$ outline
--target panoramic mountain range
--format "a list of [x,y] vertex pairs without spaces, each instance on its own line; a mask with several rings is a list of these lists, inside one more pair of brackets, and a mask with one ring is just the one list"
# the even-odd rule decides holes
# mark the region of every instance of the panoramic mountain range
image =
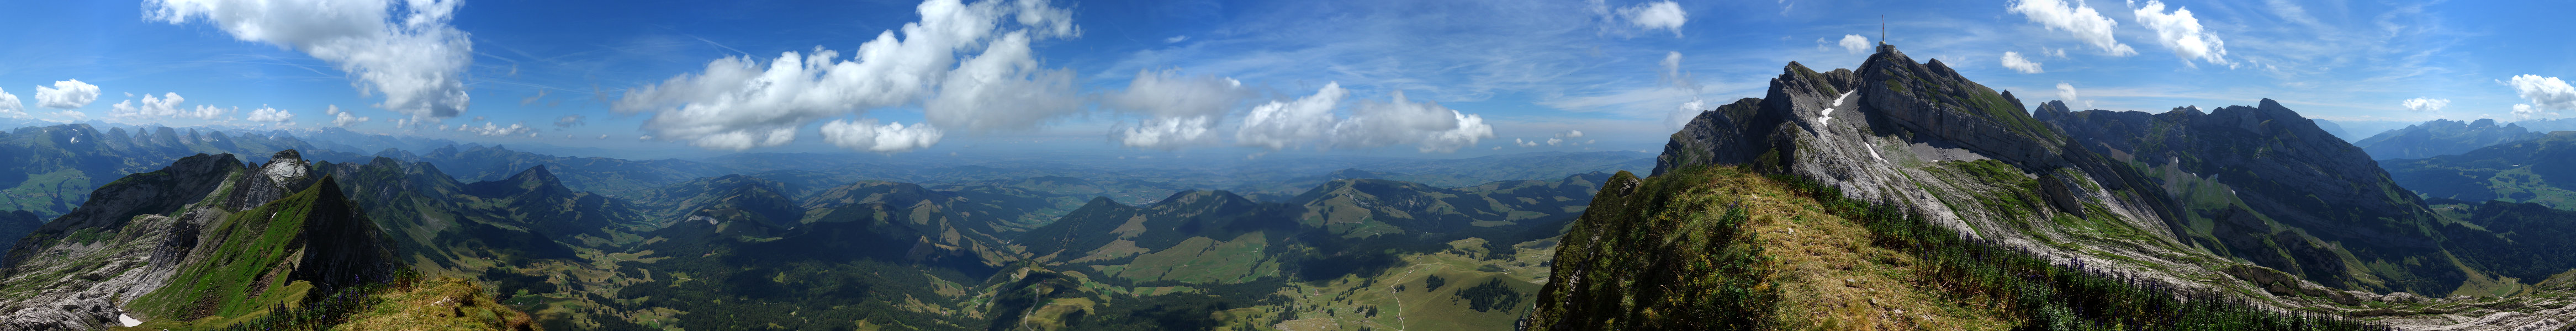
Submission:
[[[112,328],[209,329],[348,326],[419,317],[398,307],[409,298],[468,292],[440,303],[486,312],[434,320],[474,328],[605,330],[895,327],[908,329],[1155,328],[1172,322],[1264,326],[1287,322],[1358,327],[1403,323],[1390,313],[1384,321],[1330,319],[1406,300],[1474,296],[1483,304],[1418,304],[1414,316],[1455,316],[1460,330],[1500,327],[1526,309],[1492,300],[1523,300],[1545,273],[1544,253],[1562,224],[1579,214],[1608,171],[1642,170],[1652,159],[1637,153],[1543,153],[1438,161],[1338,161],[1306,166],[1359,167],[1249,178],[1226,174],[1083,171],[1059,165],[975,165],[890,171],[855,162],[834,166],[556,157],[491,146],[445,146],[420,154],[394,147],[368,155],[316,149],[290,135],[265,136],[252,145],[213,131],[196,148],[137,148],[120,128],[99,134],[84,125],[20,128],[12,137],[86,137],[97,146],[23,144],[31,160],[112,160],[117,167],[71,173],[133,172],[91,187],[89,194],[30,201],[80,200],[73,209],[0,212],[15,243],[3,287],[10,329],[69,330]],[[1294,285],[1352,291],[1386,279],[1429,275],[1463,282],[1437,293],[1365,299],[1271,296]],[[182,151],[227,152],[215,149],[277,150],[251,162],[233,152],[170,157]],[[1389,269],[1434,267],[1421,274],[1384,274]],[[159,169],[126,170],[141,162],[163,162]]]
[[[1698,114],[1659,153],[1533,153],[1450,160],[1311,160],[1249,172],[1168,166],[1105,168],[1047,162],[888,165],[872,158],[763,155],[651,160],[555,156],[506,148],[411,140],[325,131],[334,144],[315,146],[287,132],[247,135],[159,128],[137,132],[78,125],[21,128],[9,133],[10,166],[23,168],[0,226],[12,240],[0,281],[0,326],[25,330],[361,329],[422,322],[468,329],[561,330],[916,329],[950,330],[1253,329],[2090,329],[2137,325],[2334,329],[2562,329],[2576,281],[2576,214],[2553,162],[2576,136],[2477,122],[2429,122],[2350,143],[2274,100],[2210,109],[2179,107],[2159,113],[2073,109],[2061,101],[2035,103],[1977,83],[1938,60],[1919,62],[1885,44],[1855,69],[1820,70],[1789,62],[1762,98],[1744,98]],[[379,147],[371,155],[332,150]]]
[[776,1],[117,0],[9,2],[0,46],[0,331],[365,331],[1720,330],[1991,330],[2576,331],[2576,164],[2576,87],[2563,26],[2576,1],[2104,0],[1841,1],[1538,0],[796,0]]

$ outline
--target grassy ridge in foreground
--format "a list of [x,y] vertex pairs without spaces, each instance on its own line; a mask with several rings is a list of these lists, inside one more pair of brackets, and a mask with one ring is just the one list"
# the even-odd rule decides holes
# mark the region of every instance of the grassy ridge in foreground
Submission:
[[2065,266],[2026,251],[1962,237],[1957,232],[1892,208],[1844,198],[1837,189],[1797,177],[1757,175],[1737,167],[1700,167],[1641,180],[1625,172],[1608,181],[1590,209],[1564,236],[1553,276],[1526,325],[1531,329],[1824,329],[2241,330],[2383,330],[2388,328],[2343,317],[2268,309],[2227,294],[2178,287],[2073,265]]

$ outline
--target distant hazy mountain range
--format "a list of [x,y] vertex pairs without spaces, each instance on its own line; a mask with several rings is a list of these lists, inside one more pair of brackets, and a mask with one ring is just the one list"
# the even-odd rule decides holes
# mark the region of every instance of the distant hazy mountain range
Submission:
[[2387,131],[2399,129],[2412,125],[2420,124],[2422,122],[2394,121],[2334,121],[2322,119],[2311,119],[2319,128],[2347,142],[2356,142]]
[[[0,324],[11,330],[102,329],[129,318],[157,329],[300,328],[398,320],[493,329],[613,330],[889,327],[907,329],[1105,328],[1186,325],[1260,326],[1295,320],[1355,327],[1449,315],[1458,331],[1504,327],[1524,309],[1496,302],[1526,300],[1544,276],[1546,251],[1565,222],[1581,212],[1606,171],[1643,170],[1652,158],[1635,152],[1539,153],[1458,160],[1333,160],[1251,170],[1182,167],[1126,168],[1039,163],[887,166],[856,158],[800,154],[648,161],[550,156],[493,146],[440,146],[421,153],[401,139],[333,138],[342,149],[393,146],[368,155],[315,148],[291,136],[98,133],[72,124],[10,134],[31,164],[60,163],[81,175],[124,172],[122,178],[54,183],[40,188],[88,191],[80,196],[21,195],[57,208],[0,212],[0,230],[18,234],[0,281]],[[1423,281],[1425,276],[1459,282],[1375,298],[1271,297],[1264,292],[1365,289],[1380,281]],[[455,312],[439,313],[392,304],[409,298],[490,291],[498,296],[462,298]],[[1401,304],[1414,310],[1373,320],[1312,318],[1338,311],[1365,314]],[[279,150],[249,161],[225,150]],[[1269,198],[1258,200],[1214,188],[1241,187]],[[784,157],[806,158],[812,162],[768,162]]]
[[2395,159],[2419,159],[2442,155],[2460,154],[2472,150],[2502,143],[2534,139],[2541,136],[2543,132],[2534,132],[2516,123],[2499,125],[2493,119],[2480,119],[2473,122],[2436,120],[2385,132],[2354,142],[2354,146],[2360,147],[2374,159],[2382,160]]
[[2379,160],[2381,166],[2388,169],[2393,179],[2408,188],[2427,197],[2479,202],[2490,200],[2537,203],[2561,208],[2576,209],[2576,164],[2569,164],[2563,160],[2576,160],[2576,131],[2560,131],[2538,136],[2534,139],[2497,144],[2454,155],[2443,155],[2420,159]]

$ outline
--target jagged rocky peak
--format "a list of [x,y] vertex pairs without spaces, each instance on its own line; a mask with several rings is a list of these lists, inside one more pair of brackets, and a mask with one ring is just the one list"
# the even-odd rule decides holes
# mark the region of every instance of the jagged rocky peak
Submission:
[[1872,111],[1921,136],[1942,140],[1984,153],[1989,157],[2030,168],[2062,166],[2062,139],[2025,110],[2021,101],[2007,94],[1971,81],[1937,59],[1919,64],[1892,46],[1883,46],[1863,63],[1859,76],[1863,85],[1860,100]]
[[[1883,46],[1863,63],[1859,70],[1841,69],[1820,72],[1794,61],[1785,66],[1762,99],[1743,99],[1703,113],[1675,134],[1658,161],[1655,174],[1685,166],[1703,164],[1758,164],[1767,152],[1775,160],[1790,160],[1810,151],[1799,142],[1833,132],[1902,136],[1903,143],[1922,143],[1975,152],[1978,158],[1998,159],[2032,171],[2065,166],[2063,138],[2026,112],[2023,102],[2009,94],[1972,82],[1939,60],[1919,64],[1892,46]],[[1864,152],[1861,157],[1884,159]],[[1767,166],[1786,165],[1775,161]]]
[[[2039,103],[2035,115],[2016,96],[1973,82],[1941,61],[1917,62],[1891,46],[1882,46],[1855,71],[1819,72],[1791,62],[1762,99],[1747,99],[1702,113],[1674,135],[1658,160],[1657,173],[1699,164],[1746,165],[1757,171],[1800,175],[1837,188],[1844,196],[1895,205],[1975,236],[2051,256],[2076,257],[2182,283],[2225,266],[2188,263],[2210,253],[2231,257],[2356,255],[2366,264],[2408,260],[2443,261],[2438,255],[2412,254],[2435,243],[2412,226],[2428,214],[2356,150],[2273,100],[2203,112],[2190,108],[2168,113],[2075,111],[2061,101]],[[2354,269],[2322,264],[2301,275],[2339,288],[2385,290],[2395,287],[2350,286],[2360,279],[2431,280],[2402,290],[2418,291],[2455,283],[2457,278],[2434,269],[2354,271],[2378,275],[2344,275]],[[2189,225],[2235,214],[2222,210],[2201,210],[2180,201],[2225,200],[2242,207],[2244,231],[2217,232]],[[2106,238],[2080,226],[2049,225],[2048,219],[2094,219],[2138,230],[2139,236]],[[2180,196],[2202,181],[2217,181],[2229,188],[2224,195]],[[2123,243],[2070,250],[2050,243],[2091,241]],[[2386,219],[2402,226],[2356,226],[2340,220]],[[2289,262],[2248,258],[2265,267],[2299,271]],[[2277,245],[2237,245],[2274,237],[2292,239]],[[2332,242],[2347,246],[2374,245],[2384,249],[2343,251]]]
[[284,197],[295,191],[310,186],[314,180],[311,175],[311,163],[301,158],[299,152],[290,149],[277,152],[271,156],[269,162],[258,167],[254,174],[238,179],[224,205],[230,210],[246,210]]
[[300,157],[300,151],[289,149],[273,154],[268,163],[261,167],[261,173],[277,183],[289,183],[296,179],[308,176],[310,163]]
[[1793,60],[1785,66],[1782,74],[1772,80],[1772,90],[1766,94],[1773,97],[1784,96],[1814,99],[1809,101],[1830,103],[1832,98],[1853,90],[1858,77],[1849,69],[1834,69],[1830,71],[1817,71]]

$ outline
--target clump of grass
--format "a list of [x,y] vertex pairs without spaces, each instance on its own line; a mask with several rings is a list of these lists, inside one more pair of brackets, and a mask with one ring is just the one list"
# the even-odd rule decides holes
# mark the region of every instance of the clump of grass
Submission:
[[435,280],[419,281],[376,294],[374,306],[351,316],[332,330],[498,330],[529,331],[540,330],[530,315],[510,308],[497,302],[478,285],[470,280],[443,277]]
[[1625,171],[1614,176],[1563,238],[1555,264],[1557,276],[1538,296],[1537,306],[1524,325],[1544,325],[1562,329],[1637,330],[1754,330],[1771,328],[1780,298],[1780,289],[1771,279],[1772,269],[1760,267],[1771,260],[1757,243],[1758,235],[1746,230],[1751,218],[1747,210],[1713,193],[1712,188],[1702,185],[1720,173],[1703,169],[1685,169],[1644,181]]
[[397,271],[391,282],[366,284],[342,289],[311,299],[293,307],[279,303],[254,316],[239,320],[212,330],[235,331],[249,331],[253,330],[276,331],[328,330],[347,321],[356,313],[382,304],[385,300],[376,296],[378,292],[407,290],[418,286],[421,277],[418,272],[405,268]]

